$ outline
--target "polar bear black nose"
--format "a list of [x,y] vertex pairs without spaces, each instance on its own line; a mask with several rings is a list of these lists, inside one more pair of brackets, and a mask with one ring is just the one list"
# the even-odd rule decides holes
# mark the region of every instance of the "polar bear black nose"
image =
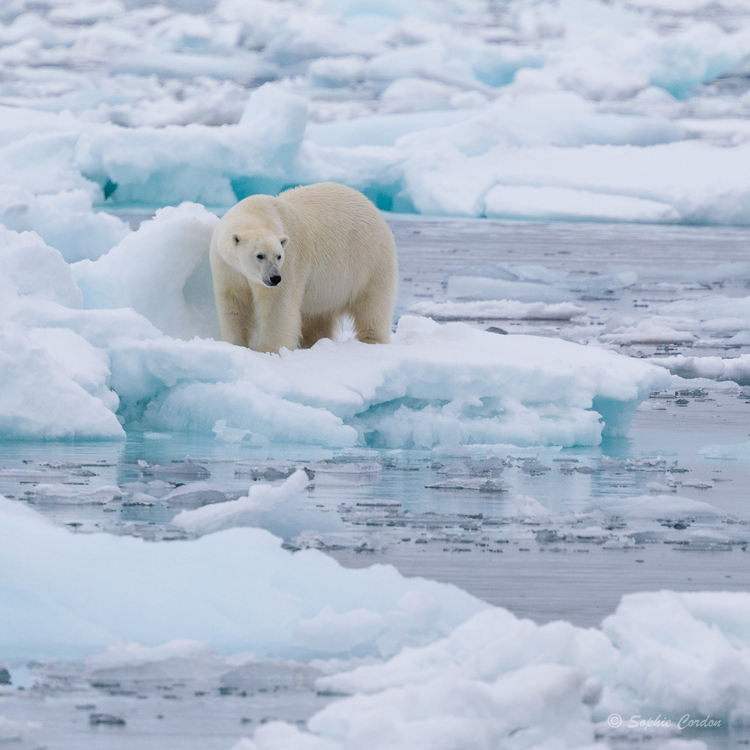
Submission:
[[274,286],[278,285],[281,281],[281,276],[279,275],[274,275],[269,278],[270,286]]

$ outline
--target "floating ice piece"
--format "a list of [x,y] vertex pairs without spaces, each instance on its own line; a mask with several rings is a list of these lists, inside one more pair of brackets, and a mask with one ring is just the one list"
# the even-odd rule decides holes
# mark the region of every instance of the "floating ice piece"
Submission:
[[409,312],[439,320],[488,319],[568,320],[586,313],[586,309],[573,303],[546,304],[542,303],[524,303],[513,300],[493,300],[481,302],[421,302],[410,306]]
[[[610,516],[616,515],[628,519],[658,519],[690,516],[695,518],[712,519],[724,517],[724,513],[714,506],[707,503],[675,495],[658,494],[627,498],[610,497],[606,498],[598,498],[587,507],[584,512],[602,512]],[[677,488],[662,487],[660,484],[657,489],[664,489],[674,493]]]
[[157,479],[147,482],[127,482],[120,485],[121,489],[127,492],[148,494],[157,498],[160,498],[169,493],[175,488],[174,484]]
[[563,303],[566,295],[564,291],[550,284],[516,278],[500,279],[458,275],[449,277],[446,291],[449,298],[461,300],[480,300],[490,302],[496,302],[500,300],[530,303]]
[[40,482],[49,483],[54,480],[61,480],[71,477],[71,471],[50,469],[43,467],[38,468],[0,469],[0,481],[10,481],[24,483],[38,483]]
[[33,732],[41,728],[41,724],[34,722],[29,722],[13,720],[0,715],[0,741],[5,742],[20,741]]
[[295,463],[288,461],[281,461],[269,459],[263,460],[244,459],[235,463],[234,475],[236,478],[247,477],[255,481],[260,480],[271,481],[288,478],[300,467]]
[[226,502],[228,498],[224,491],[217,486],[206,482],[192,482],[176,488],[162,497],[163,502],[171,507],[192,508],[198,508],[203,506]]
[[207,479],[211,475],[210,471],[200,464],[190,461],[174,462],[168,465],[148,465],[145,461],[141,469],[144,476],[151,476],[165,478],[174,478],[182,480],[190,480],[197,481]]
[[531,496],[517,495],[511,498],[519,517],[533,519],[547,519],[552,515],[550,511],[545,508],[541,503]]
[[649,361],[656,365],[667,368],[670,372],[683,378],[705,378],[718,381],[733,381],[740,385],[750,385],[750,355],[744,354],[734,358],[723,358],[714,356],[704,357],[692,357],[681,355],[649,358]]
[[382,471],[382,465],[377,461],[368,461],[362,462],[354,461],[327,460],[323,461],[309,462],[305,464],[306,468],[315,473],[351,475],[369,475],[376,474]]
[[352,446],[360,439],[380,447],[431,447],[443,443],[542,445],[598,444],[601,434],[624,434],[636,407],[653,390],[668,385],[668,375],[658,368],[602,350],[550,339],[527,336],[498,337],[457,322],[441,326],[430,320],[404,316],[392,344],[374,347],[351,341],[336,343],[324,339],[311,349],[265,355],[219,342],[119,339],[111,343],[112,385],[124,403],[122,411],[146,405],[143,421],[150,429],[210,431],[219,419],[225,419],[228,427],[251,431],[272,441]]
[[[248,496],[214,506],[207,506],[191,511],[183,511],[173,519],[172,524],[194,534],[204,534],[237,526],[258,525],[259,517],[268,513],[285,500],[298,497],[309,484],[309,478],[303,470],[297,470],[279,487],[263,484],[252,486],[248,492]],[[184,488],[178,488],[172,495]]]
[[[153,646],[176,639],[198,640],[224,652],[255,651],[258,656],[302,654],[303,648],[291,646],[296,623],[314,617],[328,604],[339,614],[364,609],[384,616],[383,637],[391,633],[394,640],[383,647],[388,654],[409,643],[421,644],[439,637],[487,606],[454,586],[413,578],[406,579],[390,566],[374,566],[365,570],[347,570],[316,549],[291,553],[281,548],[281,540],[260,529],[234,528],[194,540],[155,544],[140,539],[102,534],[80,535],[50,523],[23,504],[0,497],[0,650],[6,658],[73,658],[113,644],[117,639]],[[400,600],[412,590],[429,599],[439,610],[437,618],[427,621],[415,611],[404,620]],[[309,638],[304,652],[307,657],[325,656],[327,644]],[[371,644],[364,649],[372,655],[380,655],[379,646]],[[45,555],[29,555],[29,549],[44,549]]]
[[680,214],[671,204],[625,195],[615,195],[578,189],[551,187],[537,187],[518,185],[495,185],[486,193],[484,214],[491,218],[519,218],[530,220],[622,221],[640,223],[674,223],[680,220]]
[[440,482],[426,485],[426,488],[434,489],[455,490],[476,490],[480,492],[507,492],[509,488],[508,484],[504,480],[497,478],[474,477],[470,476],[465,476],[461,477],[453,477]]
[[672,316],[692,319],[702,327],[710,327],[713,320],[735,320],[741,326],[743,322],[745,328],[750,328],[750,297],[728,297],[721,295],[707,295],[696,299],[679,300],[665,304],[659,307],[659,314],[666,316]]
[[742,460],[750,460],[750,441],[731,444],[715,444],[703,446],[698,450],[698,454],[707,459]]
[[62,484],[39,484],[34,488],[33,493],[26,499],[36,504],[67,504],[84,505],[89,504],[100,505],[122,499],[122,492],[117,486],[81,487]]
[[88,670],[97,670],[111,668],[140,666],[145,664],[178,658],[185,659],[207,658],[215,655],[215,651],[212,647],[197,641],[183,639],[173,641],[155,646],[144,646],[138,643],[126,643],[118,639],[102,652],[87,655],[85,665]]
[[[54,301],[44,305],[37,297],[21,296],[29,270],[18,251],[26,240],[10,232],[9,279],[17,293],[6,298],[15,318],[33,326],[31,333],[46,350],[38,352],[21,331],[3,326],[4,341],[12,329],[16,348],[37,361],[32,365],[16,353],[5,367],[17,367],[4,393],[10,395],[8,413],[22,416],[3,428],[8,435],[34,437],[122,437],[123,430],[113,412],[117,407],[122,421],[160,432],[224,430],[252,431],[252,442],[300,442],[336,446],[368,442],[377,447],[433,447],[439,444],[597,444],[602,434],[623,434],[639,401],[662,383],[663,373],[653,367],[601,351],[549,339],[529,337],[498,337],[457,324],[439,326],[432,321],[403,317],[392,345],[369,347],[358,342],[321,341],[314,348],[270,356],[211,340],[180,341],[163,336],[142,317],[128,310],[78,310],[61,305],[79,302],[68,267],[53,249],[34,245],[50,272],[47,285]],[[188,338],[205,330],[207,309],[215,319],[209,273],[205,255],[208,236],[217,219],[200,207],[167,209],[98,261],[83,261],[75,266],[88,304],[133,304],[164,329]],[[34,386],[34,409],[25,409],[19,393]],[[163,280],[146,295],[143,277]],[[47,408],[37,393],[46,393],[53,407]],[[33,377],[54,381],[44,389]],[[39,424],[27,422],[36,413]]]
[[[626,595],[614,614],[605,619],[600,630],[578,628],[561,621],[540,626],[497,608],[478,613],[443,639],[423,647],[406,649],[383,664],[366,665],[318,678],[317,689],[354,694],[331,704],[308,721],[308,733],[283,723],[270,723],[258,729],[253,738],[235,747],[251,750],[268,750],[281,746],[290,750],[345,750],[360,746],[365,737],[371,748],[487,747],[487,738],[517,750],[554,744],[587,745],[593,741],[595,725],[614,712],[625,716],[655,714],[710,716],[723,723],[743,717],[750,694],[750,665],[745,655],[750,643],[746,625],[750,602],[747,593],[679,593],[665,591]],[[733,663],[732,671],[721,667]]]
[[252,436],[252,432],[249,430],[244,430],[228,427],[227,426],[226,420],[219,420],[218,419],[212,430],[221,441],[229,443],[235,443],[244,441],[248,435]]
[[224,690],[241,691],[251,694],[260,691],[296,690],[313,690],[315,680],[321,673],[309,665],[293,662],[267,661],[249,661],[238,666],[233,670],[227,672],[221,676],[220,683]]
[[687,331],[678,331],[663,325],[658,325],[649,320],[643,320],[633,327],[619,327],[612,333],[600,335],[601,340],[608,343],[627,344],[688,344],[697,341],[696,335]]

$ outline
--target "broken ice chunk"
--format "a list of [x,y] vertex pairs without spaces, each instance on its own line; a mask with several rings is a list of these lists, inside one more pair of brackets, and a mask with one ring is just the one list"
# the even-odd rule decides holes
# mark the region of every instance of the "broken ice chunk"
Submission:
[[171,507],[192,508],[196,508],[211,504],[226,502],[228,498],[226,494],[218,488],[218,485],[205,482],[194,482],[176,488],[171,492],[163,497],[162,500]]
[[32,495],[27,496],[29,501],[36,504],[83,504],[102,505],[113,501],[122,499],[123,494],[117,486],[83,487],[71,486],[60,484],[39,484]]
[[159,465],[151,465],[141,466],[141,470],[144,476],[152,476],[160,478],[174,478],[182,480],[192,480],[197,481],[206,479],[212,475],[204,466],[194,463],[186,461],[187,462],[176,462],[165,466]]
[[501,479],[493,477],[489,478],[470,476],[462,476],[460,477],[453,477],[437,483],[426,485],[426,488],[435,489],[476,490],[482,492],[506,492],[508,489],[508,484]]

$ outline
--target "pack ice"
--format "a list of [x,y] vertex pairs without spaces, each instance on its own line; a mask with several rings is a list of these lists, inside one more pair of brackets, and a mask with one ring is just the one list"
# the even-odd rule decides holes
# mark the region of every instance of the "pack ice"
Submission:
[[[200,641],[225,652],[253,651],[260,657],[381,656],[394,654],[406,644],[421,645],[450,632],[455,626],[488,606],[455,586],[401,576],[392,566],[376,565],[364,570],[347,570],[317,549],[293,553],[281,548],[282,540],[259,528],[231,528],[190,541],[160,544],[106,534],[76,535],[44,519],[31,509],[0,497],[0,649],[4,659],[76,658],[114,644],[118,639],[153,646],[176,638]],[[285,493],[292,498],[308,484],[304,471],[289,479]],[[45,551],[30,555],[29,550]]]
[[210,432],[215,428],[247,430],[246,439],[339,446],[362,444],[392,448],[431,448],[438,444],[596,445],[603,434],[624,435],[637,405],[652,391],[667,384],[668,375],[660,368],[598,349],[541,337],[496,335],[459,323],[439,324],[427,318],[402,317],[391,345],[373,347],[355,341],[322,341],[310,350],[283,351],[280,355],[261,354],[216,340],[218,329],[206,249],[217,218],[200,205],[188,204],[162,210],[97,261],[83,260],[70,266],[35,234],[1,230],[0,280],[5,290],[2,305],[2,402],[0,434],[9,438],[119,438],[124,434],[122,425],[156,430]]
[[658,748],[704,750],[703,741],[680,738],[679,720],[710,717],[714,727],[741,726],[747,722],[750,692],[750,669],[746,623],[750,597],[745,593],[678,593],[661,591],[626,595],[614,614],[605,619],[600,628],[583,629],[561,621],[539,626],[529,620],[520,620],[502,608],[491,608],[475,615],[445,638],[423,647],[408,648],[385,663],[365,666],[318,679],[317,687],[352,694],[326,707],[307,722],[308,732],[278,721],[259,728],[252,739],[241,740],[232,750],[269,750],[280,747],[290,750],[414,750],[468,750],[501,747],[517,750],[558,747],[609,748],[598,739],[640,741],[644,734],[637,721],[647,717],[665,720],[649,732]]
[[34,229],[71,260],[97,257],[128,232],[122,221],[90,211],[93,204],[162,206],[188,200],[224,207],[251,193],[279,191],[283,186],[333,179],[365,191],[383,209],[434,214],[590,221],[747,223],[750,151],[746,118],[750,107],[745,76],[750,24],[747,6],[739,1],[698,2],[567,0],[561,2],[443,3],[408,0],[401,2],[226,0],[214,3],[162,3],[156,11],[147,1],[34,3],[18,0],[0,13],[0,48],[6,76],[0,84],[0,218],[17,231]]

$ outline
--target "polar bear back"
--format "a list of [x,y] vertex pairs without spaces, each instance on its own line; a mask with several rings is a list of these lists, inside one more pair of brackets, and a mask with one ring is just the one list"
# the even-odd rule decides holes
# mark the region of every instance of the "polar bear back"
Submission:
[[305,291],[302,303],[302,314],[315,315],[327,313],[335,309],[344,310],[352,304],[365,286],[376,281],[378,285],[392,287],[395,294],[396,247],[390,229],[374,205],[359,192],[335,183],[321,183],[292,189],[276,197],[276,204],[290,240],[287,262],[295,266],[295,276],[305,279]]

